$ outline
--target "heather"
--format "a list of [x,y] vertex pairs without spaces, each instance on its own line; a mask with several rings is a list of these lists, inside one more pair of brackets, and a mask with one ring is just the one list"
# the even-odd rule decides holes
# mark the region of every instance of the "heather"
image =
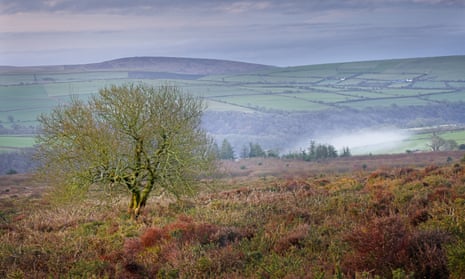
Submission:
[[[451,153],[430,153],[429,157],[409,155],[412,161],[402,160],[404,164],[397,164],[394,157],[382,157],[341,159],[310,163],[289,160],[261,159],[222,163],[222,172],[214,179],[206,179],[200,182],[203,190],[195,197],[178,200],[166,195],[152,198],[136,221],[127,215],[126,195],[107,197],[94,192],[90,198],[67,203],[27,176],[13,175],[2,177],[0,217],[0,277],[7,278],[317,278],[462,278],[465,272],[465,165],[460,159],[463,153]],[[363,165],[363,159],[371,159],[365,168],[357,167]]]

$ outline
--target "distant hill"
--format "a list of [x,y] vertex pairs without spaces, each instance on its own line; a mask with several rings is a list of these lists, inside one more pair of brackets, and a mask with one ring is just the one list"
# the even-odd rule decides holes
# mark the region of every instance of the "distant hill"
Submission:
[[[288,150],[298,146],[308,145],[310,139],[325,141],[338,135],[366,129],[412,129],[445,125],[462,128],[465,124],[465,55],[455,56],[368,61],[285,67],[279,67],[223,60],[161,57],[134,57],[89,64],[34,67],[0,67],[0,134],[30,135],[36,132],[38,114],[49,112],[55,105],[65,103],[73,95],[85,99],[107,86],[134,82],[158,85],[167,81],[196,96],[203,98],[208,106],[203,123],[206,130],[220,142],[226,138],[233,145],[237,154],[251,142],[258,142],[266,149]],[[18,148],[19,140],[8,138],[2,143],[0,137],[0,149],[9,147]],[[408,145],[411,150],[424,149],[426,144]],[[465,138],[457,142],[465,145]]]
[[264,70],[268,70],[274,68],[273,66],[233,61],[212,59],[190,58],[164,57],[129,57],[96,63],[72,65],[33,66],[26,67],[0,66],[0,74],[27,73],[35,72],[44,73],[58,72],[65,73],[111,71],[126,71],[149,72],[170,73],[192,75],[213,75],[238,74]]

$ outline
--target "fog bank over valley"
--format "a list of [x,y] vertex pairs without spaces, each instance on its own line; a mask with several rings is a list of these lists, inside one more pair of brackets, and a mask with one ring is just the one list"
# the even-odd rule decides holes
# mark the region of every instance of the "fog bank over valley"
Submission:
[[393,128],[381,128],[377,129],[367,129],[345,133],[334,134],[315,140],[318,141],[333,145],[337,150],[341,150],[345,147],[349,147],[353,155],[363,155],[371,153],[389,153],[389,151],[401,146],[404,141],[408,139],[411,133],[405,130]]
[[390,127],[385,127],[373,128],[375,127],[357,130],[344,130],[323,132],[313,137],[304,137],[293,145],[283,149],[281,153],[286,154],[286,153],[306,150],[310,147],[310,143],[313,141],[317,144],[332,145],[340,154],[344,148],[349,148],[352,155],[384,154],[393,152],[399,150],[405,143],[405,141],[413,134],[407,130]]
[[266,150],[273,150],[282,155],[291,152],[296,152],[308,149],[312,140],[319,144],[331,144],[340,153],[344,147],[348,147],[353,155],[359,155],[389,153],[403,153],[409,150],[428,150],[424,144],[419,145],[408,138],[417,133],[411,128],[432,127],[446,124],[465,123],[465,103],[445,103],[425,106],[393,107],[357,110],[331,110],[309,113],[263,113],[219,112],[207,111],[204,116],[204,127],[216,140],[219,145],[226,138],[233,146],[236,156],[240,155],[241,151],[251,143],[259,143]]

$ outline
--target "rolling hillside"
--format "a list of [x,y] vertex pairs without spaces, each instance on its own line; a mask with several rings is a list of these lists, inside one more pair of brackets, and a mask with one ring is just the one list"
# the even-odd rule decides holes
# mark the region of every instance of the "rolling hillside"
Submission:
[[[12,95],[27,95],[32,100],[42,97],[57,97],[75,94],[83,95],[95,93],[103,86],[113,83],[141,81],[158,84],[162,80],[173,80],[191,93],[200,95],[209,100],[211,110],[252,111],[279,111],[302,112],[319,111],[334,108],[344,108],[359,109],[392,106],[428,105],[449,102],[459,102],[464,99],[465,85],[465,56],[387,60],[304,66],[281,68],[255,64],[220,60],[181,58],[151,57],[138,57],[117,59],[100,63],[76,65],[33,67],[0,67],[0,96],[1,100],[11,99]],[[31,101],[16,97],[12,101],[20,107]],[[6,106],[12,103],[3,102]]]
[[392,106],[428,105],[446,102],[459,102],[464,100],[465,84],[465,56],[456,56],[452,57],[441,57],[374,61],[306,66],[273,69],[263,73],[238,75],[223,77],[214,77],[207,80],[226,83],[232,86],[240,84],[240,89],[233,93],[218,94],[209,98],[220,102],[256,110],[313,111],[335,108],[342,108],[361,109],[370,107],[374,108]]
[[124,72],[140,71],[173,73],[199,75],[222,74],[233,74],[242,73],[273,68],[272,66],[233,61],[211,59],[189,58],[165,57],[128,57],[97,63],[73,65],[34,66],[30,67],[22,67],[0,66],[0,73],[5,75],[12,74],[35,74],[52,73],[56,74],[90,72],[105,72],[109,71]]
[[347,133],[369,128],[414,128],[450,124],[458,125],[465,124],[465,56],[402,59],[301,66],[283,68],[239,62],[205,59],[150,57],[123,58],[99,63],[78,65],[33,67],[0,67],[0,132],[4,134],[28,135],[36,132],[36,117],[41,113],[47,112],[57,104],[66,102],[72,94],[84,99],[95,93],[104,86],[129,82],[143,82],[155,85],[170,82],[193,94],[205,98],[209,107],[204,120],[206,129],[220,141],[225,138],[232,142],[238,155],[240,148],[250,142],[260,142],[265,148],[284,150],[307,143],[312,139],[321,139],[339,133]]

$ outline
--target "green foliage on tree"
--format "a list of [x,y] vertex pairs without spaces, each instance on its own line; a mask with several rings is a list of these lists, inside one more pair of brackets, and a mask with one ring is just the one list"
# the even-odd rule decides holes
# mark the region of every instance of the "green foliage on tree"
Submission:
[[266,153],[258,143],[249,143],[249,152],[248,156],[249,158],[258,157],[266,157]]
[[342,154],[341,153],[340,157],[351,157],[352,155],[350,150],[349,147],[343,147]]
[[271,149],[266,152],[266,157],[275,158],[279,158],[279,151],[275,149]]
[[[311,141],[309,146],[307,150],[303,150],[299,152],[292,152],[284,156],[284,158],[293,159],[298,159],[308,161],[312,161],[321,159],[334,158],[338,158],[338,153],[334,146],[327,144],[318,144],[314,141]],[[343,149],[343,153],[339,156],[343,157],[347,157],[351,156],[350,148],[346,147]]]
[[221,147],[219,151],[219,158],[222,159],[227,160],[231,160],[235,159],[235,156],[234,151],[232,145],[226,140],[228,139],[224,139],[222,143]]
[[177,196],[194,193],[193,182],[201,174],[214,168],[214,156],[211,140],[200,126],[202,113],[205,108],[201,100],[183,92],[176,86],[164,85],[156,88],[143,85],[126,84],[121,86],[112,86],[101,90],[87,102],[73,98],[69,104],[56,107],[50,114],[40,115],[39,120],[43,132],[38,137],[39,148],[37,157],[41,159],[40,173],[54,182],[57,186],[87,190],[91,185],[103,189],[112,189],[123,186],[130,192],[129,212],[136,217],[145,205],[151,192],[155,189],[165,191]]
[[240,153],[240,157],[243,158],[254,158],[258,157],[265,158],[278,158],[280,157],[279,152],[277,149],[270,149],[266,151],[263,149],[259,143],[255,143],[249,142],[248,146],[244,145]]

